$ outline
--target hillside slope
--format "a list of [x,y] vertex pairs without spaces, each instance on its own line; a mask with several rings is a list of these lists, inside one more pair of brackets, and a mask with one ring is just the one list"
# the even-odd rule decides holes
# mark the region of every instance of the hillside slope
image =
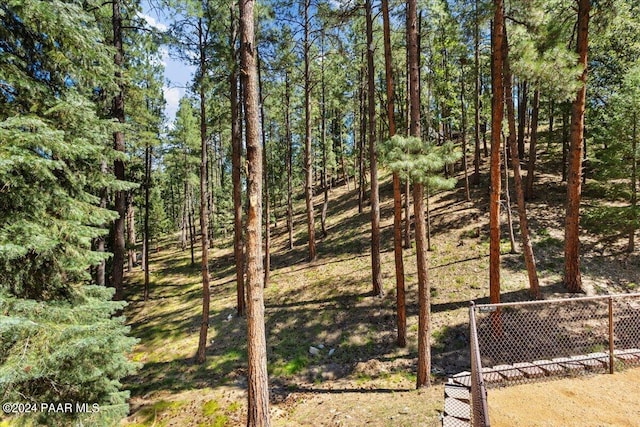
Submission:
[[[381,188],[384,299],[370,297],[369,212],[358,213],[356,190],[342,186],[331,190],[327,227],[328,235],[318,241],[318,261],[307,264],[303,203],[296,205],[295,248],[288,251],[286,224],[282,217],[273,229],[271,282],[265,291],[266,323],[273,424],[287,426],[306,425],[437,426],[443,403],[442,383],[447,375],[468,368],[467,336],[467,313],[470,300],[486,301],[488,294],[488,236],[487,181],[472,190],[472,202],[465,202],[462,187],[431,196],[433,250],[429,254],[432,313],[433,388],[414,391],[417,329],[415,250],[404,250],[408,312],[408,347],[400,350],[395,344],[395,287],[392,240],[392,199],[390,178],[385,176]],[[246,399],[245,320],[235,316],[235,287],[231,241],[216,237],[211,252],[212,292],[210,330],[206,365],[193,364],[198,337],[201,289],[199,263],[190,266],[189,250],[182,252],[171,240],[163,243],[151,257],[152,299],[142,303],[142,273],[137,271],[128,276],[129,306],[126,313],[134,336],[142,339],[132,357],[145,365],[126,385],[132,390],[131,413],[126,425],[241,425],[244,421]],[[528,205],[543,295],[547,298],[561,294],[563,201],[564,188],[555,174],[543,174],[536,183],[539,197]],[[583,279],[591,293],[629,291],[639,282],[638,255],[623,253],[621,242],[608,240],[605,249],[597,236],[584,235]],[[509,240],[503,232],[502,290],[504,302],[528,299],[526,272],[521,254],[509,254]],[[310,345],[320,350],[318,355],[310,355]],[[551,162],[555,153],[546,153]]]

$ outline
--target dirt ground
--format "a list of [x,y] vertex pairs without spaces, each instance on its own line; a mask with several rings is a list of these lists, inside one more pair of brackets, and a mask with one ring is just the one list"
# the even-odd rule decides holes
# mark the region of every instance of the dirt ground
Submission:
[[586,427],[607,426],[640,426],[640,407],[637,402],[640,397],[640,368],[635,368],[609,375],[603,374],[573,379],[567,379],[488,390],[488,400],[490,419],[492,427],[538,426]]
[[273,425],[277,427],[310,427],[331,426],[358,427],[362,426],[379,427],[433,427],[440,426],[439,415],[443,400],[443,386],[439,385],[417,391],[410,388],[410,384],[397,385],[393,388],[386,388],[372,385],[371,389],[359,389],[357,385],[352,383],[348,384],[339,381],[334,384],[334,389],[319,389],[304,393],[295,393],[288,399],[292,404],[285,403],[271,408]]

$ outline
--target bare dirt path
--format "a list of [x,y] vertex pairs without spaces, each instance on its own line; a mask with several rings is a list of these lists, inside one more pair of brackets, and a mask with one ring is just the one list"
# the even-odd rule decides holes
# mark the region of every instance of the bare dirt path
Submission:
[[640,368],[634,368],[611,375],[603,374],[586,377],[523,385],[489,390],[488,399],[491,427],[511,427],[520,426],[553,427],[640,426],[640,406],[637,401],[640,397]]

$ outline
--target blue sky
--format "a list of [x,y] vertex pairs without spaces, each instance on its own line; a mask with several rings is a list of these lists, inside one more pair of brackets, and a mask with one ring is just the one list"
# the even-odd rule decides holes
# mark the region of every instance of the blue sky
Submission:
[[[165,113],[167,123],[171,126],[177,110],[180,98],[185,94],[186,88],[189,84],[194,74],[194,67],[174,59],[170,57],[168,47],[161,47],[162,57],[162,63],[165,68],[165,81],[163,85],[163,90],[166,102]],[[155,12],[156,10],[149,8],[147,1],[142,1],[143,11],[141,15],[151,27],[164,31],[168,29],[169,21],[166,16]]]

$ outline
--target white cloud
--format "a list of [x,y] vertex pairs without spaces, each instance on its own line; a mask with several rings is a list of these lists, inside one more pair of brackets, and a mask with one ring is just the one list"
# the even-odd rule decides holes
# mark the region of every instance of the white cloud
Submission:
[[180,98],[183,96],[179,88],[164,86],[163,91],[166,102],[165,113],[167,121],[171,128],[179,105]]
[[160,62],[165,68],[170,58],[169,55],[169,51],[167,47],[166,46],[162,46],[159,48],[159,52],[161,56]]
[[329,4],[332,9],[337,10],[344,9],[352,7],[352,0],[329,0]]
[[146,21],[149,26],[159,31],[163,32],[168,30],[168,27],[151,16],[143,13],[138,13],[138,16]]

